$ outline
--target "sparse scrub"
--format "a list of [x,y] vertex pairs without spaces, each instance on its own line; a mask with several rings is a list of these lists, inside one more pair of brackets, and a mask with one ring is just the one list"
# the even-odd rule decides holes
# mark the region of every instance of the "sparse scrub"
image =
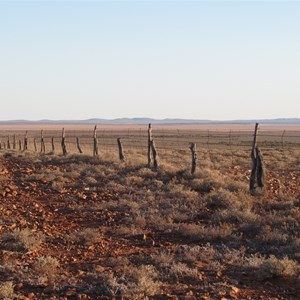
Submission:
[[99,243],[103,239],[103,235],[98,229],[92,228],[86,228],[82,230],[74,233],[70,236],[70,239],[78,243],[79,244],[83,244],[90,245],[95,243]]
[[101,277],[102,285],[105,291],[111,296],[122,296],[131,299],[140,300],[144,299],[148,299],[149,297],[159,293],[161,283],[157,281],[156,282],[157,274],[153,266],[148,265],[144,265],[137,267],[130,265],[124,269],[124,273],[120,275],[107,274],[103,274]]
[[15,295],[14,290],[14,285],[12,281],[6,281],[4,282],[0,282],[0,298],[3,299],[9,300],[10,299],[14,299]]
[[[197,143],[197,170],[192,176],[190,153],[187,142],[182,149],[167,150],[161,147],[158,140],[159,166],[158,171],[146,168],[147,152],[140,144],[138,149],[130,148],[123,136],[126,162],[120,162],[116,154],[117,148],[103,147],[99,138],[100,156],[70,155],[63,157],[57,149],[58,155],[45,155],[13,152],[1,160],[0,181],[6,194],[0,192],[2,218],[0,222],[1,238],[1,262],[0,273],[3,283],[12,282],[11,298],[51,299],[56,297],[86,299],[92,298],[141,299],[171,298],[212,299],[248,297],[252,299],[278,297],[287,298],[295,292],[299,275],[300,246],[299,231],[300,202],[299,197],[299,151],[286,149],[278,150],[269,149],[264,156],[267,168],[265,193],[253,196],[249,193],[249,178],[251,170],[250,142],[242,149],[206,149]],[[81,139],[82,148],[87,152],[93,149]],[[278,296],[274,291],[273,278],[277,278]],[[71,141],[66,147],[71,150]],[[242,290],[239,296],[238,289]]]
[[32,267],[38,276],[39,280],[41,283],[45,280],[47,282],[51,284],[53,284],[56,278],[59,271],[60,264],[58,260],[56,258],[49,256],[44,256],[46,257],[41,257],[37,259],[34,263]]
[[3,236],[2,234],[1,240],[4,245],[4,247],[12,251],[34,251],[38,250],[44,239],[44,237],[42,233],[38,232],[33,232],[29,228],[19,229],[17,228],[12,231],[4,234]]
[[296,276],[299,272],[299,265],[296,261],[292,260],[287,257],[282,258],[284,259],[280,259],[276,258],[273,254],[267,259],[265,259],[259,267],[258,273],[261,278],[263,279],[275,277],[285,277]]

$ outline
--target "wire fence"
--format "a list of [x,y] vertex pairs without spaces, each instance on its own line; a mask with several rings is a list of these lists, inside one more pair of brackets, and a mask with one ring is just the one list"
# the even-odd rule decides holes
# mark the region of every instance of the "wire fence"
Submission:
[[[158,151],[169,150],[185,150],[189,147],[190,143],[195,143],[197,148],[234,150],[239,149],[250,149],[253,139],[253,132],[249,131],[217,131],[207,130],[205,131],[170,129],[157,130],[153,129],[152,133]],[[97,139],[99,147],[99,151],[118,151],[117,139],[121,138],[124,150],[138,150],[147,149],[148,141],[148,135],[146,127],[135,130],[130,129],[126,130],[97,130]],[[264,131],[260,130],[257,139],[257,144],[261,149],[278,148],[284,149],[287,148],[300,149],[300,131]],[[83,131],[77,130],[70,130],[65,132],[65,141],[68,153],[78,153],[77,146],[79,141],[83,154],[92,154],[94,143],[93,136],[94,130],[88,130]],[[4,131],[0,132],[0,149],[7,149],[24,150],[26,130],[20,130],[18,131]],[[62,132],[57,130],[43,130],[43,141],[45,145],[45,151],[50,152],[54,149],[58,154],[61,150],[61,140]],[[29,151],[42,152],[42,146],[41,131],[33,130],[27,132],[27,146]]]

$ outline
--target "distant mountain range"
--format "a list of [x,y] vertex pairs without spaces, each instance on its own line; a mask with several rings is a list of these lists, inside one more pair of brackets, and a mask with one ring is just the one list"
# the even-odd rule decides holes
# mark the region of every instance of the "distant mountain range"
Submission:
[[289,118],[267,119],[239,120],[222,121],[212,120],[185,119],[173,119],[169,118],[163,119],[141,118],[125,118],[109,119],[91,118],[93,119],[79,120],[49,120],[47,119],[35,121],[25,120],[16,120],[0,121],[0,125],[25,124],[100,124],[117,125],[126,124],[135,125],[150,124],[148,123],[155,124],[251,124],[255,123],[266,124],[300,124],[300,118]]

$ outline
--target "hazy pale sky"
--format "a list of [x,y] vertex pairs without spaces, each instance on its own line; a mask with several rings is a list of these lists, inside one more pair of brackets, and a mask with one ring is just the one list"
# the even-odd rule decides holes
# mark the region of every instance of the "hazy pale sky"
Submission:
[[19,119],[69,119],[139,117],[217,119],[221,120],[238,119],[300,117],[300,2],[278,1],[186,1],[0,1],[0,120]]

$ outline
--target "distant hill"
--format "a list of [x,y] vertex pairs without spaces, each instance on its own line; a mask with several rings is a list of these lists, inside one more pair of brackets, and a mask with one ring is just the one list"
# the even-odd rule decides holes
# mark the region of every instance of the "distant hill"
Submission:
[[49,120],[47,119],[35,121],[25,120],[18,120],[0,121],[0,125],[27,124],[107,124],[111,125],[116,124],[116,125],[127,124],[135,124],[140,125],[152,123],[150,124],[251,124],[255,123],[266,124],[288,124],[292,125],[296,124],[300,124],[300,118],[289,118],[267,119],[239,120],[220,121],[216,120],[209,120],[187,119],[173,119],[169,118],[163,119],[141,118],[124,118],[110,119],[90,118],[92,119],[80,120]]

